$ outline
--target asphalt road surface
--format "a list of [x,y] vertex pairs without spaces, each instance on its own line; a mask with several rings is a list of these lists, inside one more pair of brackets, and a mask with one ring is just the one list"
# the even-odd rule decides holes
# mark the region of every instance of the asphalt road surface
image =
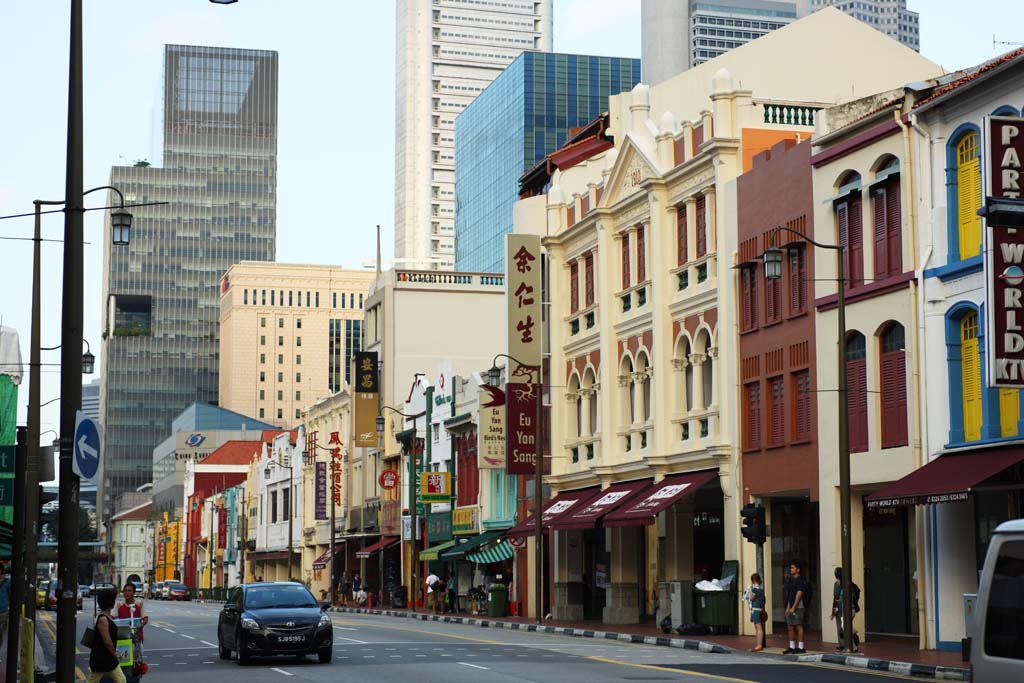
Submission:
[[[738,683],[880,683],[885,677],[918,680],[891,674],[809,664],[797,664],[749,654],[709,654],[672,648],[555,635],[484,629],[464,625],[414,621],[381,616],[334,614],[334,658],[330,664],[319,664],[314,657],[264,659],[244,667],[218,658],[216,630],[219,604],[147,602],[150,621],[145,633],[145,660],[150,668],[143,683],[176,683],[184,679],[221,683],[297,683],[301,681],[390,683],[401,682],[490,683],[500,681],[591,683],[602,681],[678,681],[684,683],[713,683],[720,680]],[[53,652],[53,613],[41,613],[40,635],[44,651]],[[79,635],[91,621],[92,601],[88,599],[78,621]],[[80,681],[88,671],[88,656],[80,646],[76,662]]]

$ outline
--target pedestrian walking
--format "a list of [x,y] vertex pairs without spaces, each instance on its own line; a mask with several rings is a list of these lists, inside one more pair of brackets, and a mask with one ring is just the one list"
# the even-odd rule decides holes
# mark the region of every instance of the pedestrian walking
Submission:
[[358,571],[353,572],[351,583],[351,596],[355,602],[357,594],[361,592],[362,588],[362,581],[360,575]]
[[87,679],[87,683],[98,683],[107,676],[115,683],[126,683],[126,678],[120,667],[120,656],[115,645],[117,627],[111,614],[116,602],[116,589],[106,589],[99,592],[96,599],[100,613],[96,619],[94,627],[95,633],[90,652],[89,663],[90,673]]
[[[8,628],[9,616],[10,590],[11,584],[10,578],[4,566],[0,564],[0,643],[6,642]],[[36,599],[33,593],[30,599]]]
[[[842,651],[844,647],[843,596],[843,576],[841,567],[835,567],[835,579],[833,590],[833,604],[830,618],[836,621],[838,640],[837,651]],[[860,603],[861,589],[857,584],[851,581],[851,598],[854,616],[860,611]],[[859,635],[854,627],[853,636],[853,653],[859,652]]]
[[453,574],[448,577],[446,589],[446,611],[454,614],[458,612],[458,600],[456,582],[456,576]]
[[755,632],[755,647],[750,651],[757,652],[765,649],[765,629],[764,625],[767,619],[765,590],[759,573],[753,573],[750,578],[751,583],[745,592],[745,599],[749,601],[750,613],[750,621],[754,624]]
[[435,614],[439,614],[438,599],[440,596],[441,579],[431,571],[426,579],[427,599],[429,609]]
[[349,594],[351,590],[351,579],[347,570],[344,570],[339,580],[338,591],[340,601],[342,606],[347,606]]
[[799,562],[795,561],[790,564],[789,571],[790,575],[784,591],[785,612],[789,642],[789,646],[782,654],[804,654],[804,625],[805,611],[810,601],[810,585],[802,575],[802,568]]

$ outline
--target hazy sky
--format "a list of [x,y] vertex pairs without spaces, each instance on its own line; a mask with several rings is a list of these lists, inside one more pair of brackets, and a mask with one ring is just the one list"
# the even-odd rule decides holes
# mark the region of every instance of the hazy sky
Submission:
[[[206,0],[84,0],[85,188],[108,184],[110,167],[151,157],[153,111],[161,80],[162,47],[166,43],[204,44],[277,50],[280,54],[277,255],[278,261],[331,263],[353,268],[374,254],[374,224],[382,225],[385,256],[390,255],[393,235],[394,3],[388,0],[243,0],[231,6],[215,6]],[[0,215],[32,211],[32,200],[63,198],[66,136],[68,4],[66,0],[4,2],[0,36]],[[922,53],[951,70],[972,65],[1013,47],[993,44],[993,39],[1024,42],[1024,27],[1007,20],[1019,15],[1019,1],[975,0],[966,12],[963,0],[910,0],[909,7],[921,13]],[[556,51],[640,57],[639,0],[554,0],[554,47]],[[31,243],[0,240],[0,322],[21,332],[22,355],[27,363],[30,319]],[[86,213],[85,292],[85,334],[99,356],[102,214]],[[43,243],[43,290],[42,346],[57,345],[60,336],[61,244]],[[32,237],[32,219],[0,220],[0,236]],[[42,401],[58,397],[57,367],[43,368]],[[44,219],[43,237],[60,238],[64,226],[61,215]],[[43,431],[57,426],[57,403],[43,409]],[[19,393],[19,423],[26,418],[27,382]],[[100,205],[104,192],[87,197],[87,205]],[[43,362],[59,362],[59,352],[44,353]]]

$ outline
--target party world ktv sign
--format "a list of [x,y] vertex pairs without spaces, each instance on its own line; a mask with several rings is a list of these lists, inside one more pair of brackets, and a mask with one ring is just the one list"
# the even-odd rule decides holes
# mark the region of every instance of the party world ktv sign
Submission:
[[1024,388],[1024,225],[1012,215],[1024,206],[1021,189],[1024,158],[1024,119],[1015,117],[991,116],[984,119],[983,150],[986,205],[982,212],[985,217],[985,264],[987,299],[987,317],[988,386]]

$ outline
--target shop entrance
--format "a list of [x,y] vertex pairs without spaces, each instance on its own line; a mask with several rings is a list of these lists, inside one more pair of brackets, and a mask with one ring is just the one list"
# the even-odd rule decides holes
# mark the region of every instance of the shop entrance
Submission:
[[811,630],[821,630],[820,600],[831,600],[832,577],[819,577],[820,556],[819,539],[819,517],[818,504],[805,499],[801,500],[771,499],[771,535],[769,539],[772,571],[771,572],[772,618],[775,628],[785,632],[784,586],[789,574],[789,567],[794,560],[800,562],[802,575],[814,587],[815,605],[807,612],[807,623]]
[[610,578],[610,554],[607,550],[605,542],[606,536],[605,529],[599,528],[583,530],[583,561],[582,582],[583,616],[584,620],[602,620],[604,607],[606,603],[606,591]]
[[903,507],[864,509],[864,580],[862,606],[865,611],[866,629],[869,633],[903,635],[912,635],[914,631],[911,615],[911,567],[916,566],[914,536],[909,530],[907,509]]

